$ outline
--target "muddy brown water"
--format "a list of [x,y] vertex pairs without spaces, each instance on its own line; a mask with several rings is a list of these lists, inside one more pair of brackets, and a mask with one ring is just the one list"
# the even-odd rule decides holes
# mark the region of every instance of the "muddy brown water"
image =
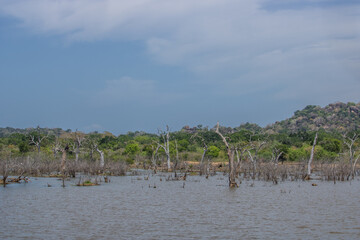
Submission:
[[[197,176],[189,176],[186,182],[180,181],[165,181],[165,177],[151,175],[148,181],[141,177],[112,177],[109,184],[103,183],[99,186],[85,187],[75,187],[75,180],[67,181],[65,189],[61,187],[61,181],[51,178],[32,178],[30,183],[12,184],[0,189],[0,239],[360,239],[360,180],[336,183],[317,181],[281,182],[277,185],[259,181],[245,181],[236,189],[228,189],[226,177],[218,175],[207,179]],[[318,186],[311,186],[314,182]]]

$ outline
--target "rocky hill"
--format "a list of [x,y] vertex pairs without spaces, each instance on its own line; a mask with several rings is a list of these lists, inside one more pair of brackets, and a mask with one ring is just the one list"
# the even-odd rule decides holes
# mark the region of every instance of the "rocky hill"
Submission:
[[292,117],[288,119],[270,125],[265,128],[267,132],[296,132],[300,130],[308,131],[309,130],[314,131],[321,128],[330,131],[345,132],[360,129],[360,103],[345,103],[337,102],[339,103],[330,104],[323,108],[319,106],[311,105],[307,106],[302,110],[296,111]]
[[[323,107],[312,105],[307,106],[302,110],[297,110],[291,118],[281,121],[276,122],[268,126],[263,129],[256,124],[250,123],[245,123],[236,128],[221,126],[220,129],[223,133],[228,134],[244,130],[248,130],[255,133],[264,130],[268,133],[290,133],[300,131],[314,131],[320,129],[342,133],[354,130],[360,130],[360,103],[343,103],[339,102]],[[15,133],[28,134],[34,131],[39,131],[43,134],[54,135],[59,135],[71,132],[71,129],[65,130],[58,128],[30,128],[22,129],[7,127],[5,128],[0,128],[0,137],[6,137]],[[184,126],[181,131],[189,133],[194,133],[201,130],[208,131],[208,127],[203,127],[199,125],[195,127]]]

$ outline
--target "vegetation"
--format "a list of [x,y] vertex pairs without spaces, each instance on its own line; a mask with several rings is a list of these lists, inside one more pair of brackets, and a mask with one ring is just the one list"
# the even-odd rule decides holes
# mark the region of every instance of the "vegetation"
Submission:
[[[356,165],[359,158],[360,144],[358,136],[360,132],[360,103],[334,103],[323,108],[316,106],[308,106],[303,110],[295,112],[294,116],[288,119],[263,128],[255,124],[247,123],[235,128],[220,126],[216,129],[200,125],[193,127],[186,126],[179,131],[171,132],[169,128],[156,134],[141,132],[130,132],[116,136],[108,132],[101,133],[95,132],[85,133],[57,128],[53,129],[39,127],[26,129],[0,128],[0,174],[5,182],[8,175],[60,175],[75,176],[76,172],[86,172],[93,175],[122,175],[131,167],[158,170],[176,171],[177,169],[187,171],[197,171],[208,176],[212,172],[224,170],[229,158],[233,160],[232,174],[241,174],[254,178],[271,179],[270,174],[266,177],[262,175],[265,171],[285,171],[278,167],[278,162],[285,163],[296,163],[300,166],[305,166],[312,153],[316,164],[325,162],[337,165],[332,168],[332,175],[336,174],[335,168],[342,166],[343,172],[349,172],[351,177],[356,176]],[[230,178],[235,186],[234,178]],[[345,171],[345,165],[350,167]],[[349,177],[337,177],[340,179]]]
[[360,126],[360,103],[355,104],[350,102],[346,104],[339,102],[338,103],[330,104],[322,109],[320,106],[309,105],[302,110],[295,112],[294,116],[288,119],[271,125],[266,128],[267,131],[273,133],[273,132],[277,133],[286,132],[284,133],[303,131],[315,131],[319,128],[323,129],[327,131],[340,133],[344,133],[355,130],[359,130]]

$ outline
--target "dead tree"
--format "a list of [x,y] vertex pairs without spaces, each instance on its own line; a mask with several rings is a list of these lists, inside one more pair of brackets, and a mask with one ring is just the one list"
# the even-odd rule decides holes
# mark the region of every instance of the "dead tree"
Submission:
[[[94,161],[94,153],[97,152],[100,154],[100,163],[105,163],[105,162],[101,160],[104,160],[104,155],[103,151],[99,149],[99,143],[101,136],[100,134],[88,134],[85,140],[83,140],[82,145],[85,145],[87,149],[88,148],[91,162],[92,161]],[[102,154],[98,151],[99,150],[102,152]],[[102,155],[103,157],[102,159],[101,157]]]
[[311,151],[310,157],[308,163],[307,172],[308,178],[311,174],[311,169],[312,171],[311,167],[312,161],[313,161],[315,148],[318,136],[318,132],[316,132],[314,139],[313,145]]
[[158,151],[159,151],[161,147],[159,143],[156,144],[158,145],[154,152],[153,157],[154,155],[153,160],[153,164],[157,165],[156,164],[156,162],[158,158]]
[[[253,170],[253,178],[255,178],[258,162],[258,155],[260,150],[265,146],[266,142],[267,141],[261,141],[263,142],[251,143],[251,148],[247,150],[250,160],[252,164]],[[254,150],[254,152],[252,155],[251,150]]]
[[157,163],[156,156],[158,149],[157,147],[156,150],[154,145],[151,145],[152,150],[152,154],[151,161],[154,173],[156,174],[157,170]]
[[[204,138],[202,137],[197,133],[195,133],[192,137],[191,135],[191,139],[194,139],[196,137],[200,139],[202,143],[203,147],[203,152],[199,166],[199,174],[202,175],[203,173],[203,166],[205,157],[208,150],[208,147],[206,143]],[[210,174],[209,173],[209,160],[207,165],[206,175]]]
[[94,152],[96,151],[97,143],[96,139],[94,139],[88,138],[86,142],[86,147],[88,148],[89,152],[90,160],[93,161],[94,161]]
[[237,160],[236,168],[237,174],[240,173],[241,167],[241,163],[243,159],[244,154],[249,150],[250,145],[248,144],[239,144],[235,147],[235,151]]
[[356,166],[358,159],[359,161],[360,155],[360,154],[357,154],[359,155],[355,158],[352,168],[352,175],[354,179]]
[[[205,142],[204,140],[203,142],[203,152],[200,164],[200,175],[202,175],[204,162],[205,156],[208,150],[208,147],[206,143]],[[208,175],[209,175],[209,160],[208,158],[206,170],[205,174]]]
[[273,147],[272,150],[272,158],[271,160],[274,164],[276,167],[278,164],[278,162],[281,156],[282,154],[283,156],[283,152],[279,149],[277,147]]
[[45,135],[41,136],[40,129],[39,125],[37,128],[37,134],[31,134],[29,135],[30,139],[30,144],[32,144],[36,146],[38,151],[38,153],[40,153],[41,143],[41,142],[49,136]]
[[60,149],[60,150],[62,153],[61,169],[61,172],[63,176],[65,173],[66,167],[67,153],[69,149],[68,143],[67,145],[66,143],[65,147]]
[[179,162],[179,157],[178,148],[177,141],[175,138],[175,147],[176,155],[175,162],[173,166],[173,170],[175,175],[175,177],[177,177],[176,174],[177,176],[176,171],[176,169]]
[[62,183],[62,187],[65,187],[66,169],[66,165],[67,155],[68,150],[69,152],[69,147],[67,143],[65,146],[65,147],[60,149],[60,150],[62,153],[61,169]]
[[5,160],[1,161],[1,167],[0,165],[1,169],[2,179],[3,183],[3,187],[6,187],[6,183],[8,176],[9,173],[8,168],[8,160],[6,159],[7,160],[3,159]]
[[60,150],[61,152],[61,144],[58,137],[55,137],[55,141],[52,146],[52,149],[54,158],[58,157],[57,156],[57,154]]
[[348,147],[349,151],[349,162],[351,167],[352,173],[351,171],[352,177],[353,179],[355,175],[355,173],[356,166],[358,159],[360,158],[360,154],[359,152],[356,157],[356,151],[356,150],[354,145],[357,140],[359,136],[358,134],[354,133],[352,137],[351,137],[344,135],[343,134],[344,141],[343,139],[344,144]]
[[104,157],[104,152],[98,148],[97,144],[96,146],[96,150],[100,155],[100,161],[99,165],[100,169],[103,169],[104,167],[105,162]]
[[80,149],[83,144],[83,143],[86,139],[84,134],[75,130],[77,131],[73,133],[73,138],[74,144],[73,148],[75,153],[75,162],[77,163],[79,159]]
[[170,152],[170,131],[168,126],[166,126],[166,132],[164,131],[158,130],[161,138],[162,138],[163,142],[163,144],[157,143],[158,145],[155,155],[157,156],[157,153],[160,148],[161,148],[164,150],[167,160],[167,170],[169,171],[171,167]]
[[225,137],[220,133],[219,128],[219,122],[217,122],[216,130],[215,131],[221,138],[226,147],[227,151],[227,155],[229,160],[229,187],[236,187],[238,186],[236,182],[236,174],[234,160],[234,148],[230,147]]

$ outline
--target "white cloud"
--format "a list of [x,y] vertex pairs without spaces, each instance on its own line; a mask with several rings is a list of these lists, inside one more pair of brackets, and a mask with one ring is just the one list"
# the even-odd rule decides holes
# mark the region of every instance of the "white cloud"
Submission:
[[[263,4],[271,5],[273,1],[255,0],[200,0],[196,1],[184,0],[180,1],[158,0],[89,0],[64,0],[60,1],[40,0],[23,0],[1,1],[0,12],[21,20],[23,26],[37,32],[58,34],[70,41],[91,41],[110,38],[114,39],[137,39],[145,42],[151,57],[160,63],[178,65],[188,68],[214,84],[219,84],[219,76],[231,73],[232,77],[221,79],[223,87],[234,92],[265,90],[274,84],[283,85],[277,96],[302,98],[300,91],[306,91],[310,85],[314,92],[309,97],[315,97],[320,89],[324,90],[322,94],[329,97],[337,91],[343,97],[351,85],[357,88],[360,75],[360,9],[359,5],[339,5],[323,8],[314,8],[314,3],[326,4],[325,1],[306,0],[307,8],[280,8],[276,11],[267,11]],[[116,99],[138,90],[139,84],[145,89],[144,97],[153,98],[158,95],[152,82],[123,79],[109,83],[102,93],[101,98],[111,98]],[[325,84],[333,87],[327,90],[322,88]],[[278,5],[289,3],[282,0]],[[299,0],[290,3],[302,4]],[[203,77],[216,75],[217,78]],[[127,91],[123,90],[125,84]]]
[[56,34],[63,34],[69,39],[76,41],[100,39],[112,37],[131,38],[137,38],[141,39],[153,34],[159,34],[175,27],[186,16],[196,14],[198,9],[218,5],[222,2],[211,0],[194,2],[189,0],[179,1],[157,0],[136,0],[132,1],[122,0],[64,0],[60,1],[46,0],[18,0],[10,1],[0,0],[1,3],[0,10],[4,14],[12,16],[22,21],[23,26],[39,32],[52,32]]

